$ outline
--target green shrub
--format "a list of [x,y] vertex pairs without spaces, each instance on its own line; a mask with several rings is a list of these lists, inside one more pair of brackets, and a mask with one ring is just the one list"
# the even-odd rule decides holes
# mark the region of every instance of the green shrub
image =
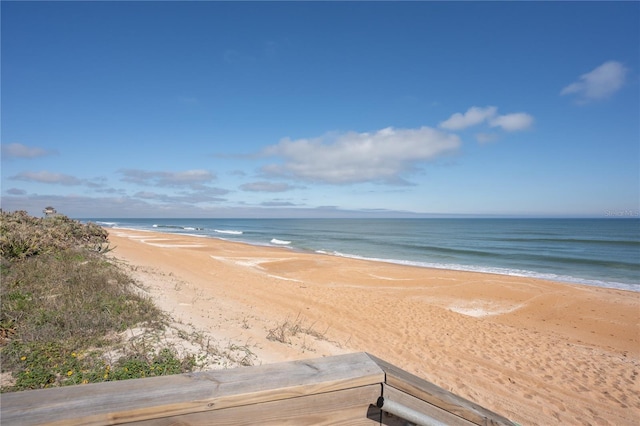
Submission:
[[62,215],[45,218],[33,218],[23,211],[8,213],[0,210],[0,256],[5,259],[22,259],[33,256],[73,248],[82,248],[100,252],[108,249],[108,231],[93,223],[85,224]]
[[172,348],[161,348],[155,351],[143,350],[129,352],[111,366],[103,355],[117,340],[117,334],[134,327],[156,330],[163,329],[168,317],[154,305],[150,299],[135,292],[133,280],[103,256],[108,235],[104,229],[92,224],[83,224],[62,216],[40,219],[28,216],[25,212],[2,213],[0,227],[1,280],[0,295],[0,362],[2,373],[11,372],[14,384],[3,387],[1,391],[13,391],[177,373],[191,371],[195,363],[193,357],[179,358]]

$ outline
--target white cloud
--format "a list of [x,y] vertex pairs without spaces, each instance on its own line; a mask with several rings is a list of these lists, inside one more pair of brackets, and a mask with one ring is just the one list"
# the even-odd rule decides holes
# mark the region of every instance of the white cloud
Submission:
[[297,205],[293,203],[288,201],[273,200],[271,201],[267,201],[260,203],[261,206],[268,207],[292,207]]
[[153,192],[145,191],[141,191],[134,194],[134,197],[144,199],[153,199],[151,200],[159,199],[163,199],[167,197],[165,194],[161,194]]
[[54,173],[46,171],[42,171],[38,172],[23,172],[10,178],[16,180],[27,181],[51,184],[59,184],[69,186],[82,185],[85,181],[69,175],[58,173]]
[[493,133],[479,133],[477,134],[476,135],[476,140],[481,144],[483,144],[497,141],[498,139],[498,135]]
[[625,77],[628,70],[622,63],[615,61],[608,61],[589,72],[580,76],[578,80],[563,88],[560,95],[574,95],[578,96],[578,102],[583,103],[607,98],[622,88],[625,81]]
[[402,129],[386,128],[373,133],[362,133],[350,132],[338,135],[328,135],[319,138],[294,140],[284,139],[277,144],[269,147],[262,153],[266,155],[284,157],[284,162],[280,164],[271,164],[264,167],[262,171],[269,175],[285,176],[295,179],[336,184],[342,184],[371,181],[396,184],[405,182],[399,175],[413,169],[416,163],[432,160],[457,149],[460,145],[460,138],[456,135],[448,134],[432,128],[422,127],[415,129]]
[[533,121],[533,117],[526,113],[510,113],[512,114],[501,115],[490,119],[489,123],[491,127],[500,127],[506,131],[513,131],[524,130],[528,128],[532,125]]
[[2,143],[2,159],[15,158],[33,158],[46,156],[51,155],[56,153],[53,151],[48,151],[44,149],[35,147],[31,147],[18,143],[12,143],[7,145]]
[[218,197],[217,195],[222,195],[213,191],[209,193],[198,191],[191,193],[170,194],[147,191],[141,191],[134,194],[131,198],[147,201],[147,200],[157,202],[166,203],[167,205],[184,204],[194,204],[215,202],[216,203],[226,201],[226,199]]
[[288,183],[276,183],[264,181],[254,182],[241,185],[240,187],[243,191],[262,192],[283,192],[296,188]]
[[217,177],[212,173],[205,170],[189,170],[181,172],[149,171],[134,169],[124,169],[119,171],[124,175],[122,180],[124,181],[147,186],[174,187],[187,186],[196,189],[205,189],[204,184],[212,181]]
[[212,180],[216,177],[210,172],[205,170],[190,170],[182,172],[175,172],[165,173],[160,181],[167,183],[173,183],[178,184],[182,183],[203,182],[207,182]]
[[16,188],[11,188],[7,190],[6,193],[10,195],[26,195],[27,193],[25,190]]
[[440,123],[439,127],[450,130],[461,130],[481,123],[494,116],[497,112],[497,108],[493,106],[488,106],[483,108],[474,106],[468,109],[464,114],[458,113],[453,114],[450,118]]
[[43,195],[33,194],[26,196],[18,194],[2,196],[2,209],[8,212],[12,211],[25,210],[31,215],[40,216],[44,207],[50,205],[55,207],[57,211],[68,216],[81,218],[98,217],[155,217],[174,218],[178,217],[229,218],[247,217],[276,218],[290,217],[291,218],[317,217],[338,218],[351,217],[355,218],[372,217],[421,217],[425,216],[398,210],[383,210],[372,212],[365,210],[347,210],[336,207],[302,207],[298,204],[281,201],[285,205],[278,206],[279,201],[271,202],[265,202],[257,206],[248,206],[236,205],[232,207],[221,205],[206,205],[189,203],[169,202],[164,202],[152,199],[147,200],[128,196],[101,197],[50,195]]
[[[136,193],[134,197],[145,200],[154,200],[169,203],[193,203],[214,202],[227,201],[219,196],[230,193],[226,189],[209,186],[208,183],[216,178],[215,174],[205,170],[198,169],[179,172],[155,171],[148,171],[136,169],[123,169],[118,172],[125,176],[120,180],[142,186],[149,186],[159,188],[170,192],[165,192],[159,193],[147,191],[141,191]],[[178,191],[176,194],[170,191]]]
[[[514,113],[502,115],[497,115],[497,108],[493,106],[481,107],[472,106],[464,114],[456,113],[452,115],[446,120],[440,123],[439,127],[451,130],[461,130],[487,122],[492,127],[499,127],[506,131],[512,131],[523,130],[529,128],[533,122],[533,116],[526,113]],[[483,139],[483,135],[477,140]]]

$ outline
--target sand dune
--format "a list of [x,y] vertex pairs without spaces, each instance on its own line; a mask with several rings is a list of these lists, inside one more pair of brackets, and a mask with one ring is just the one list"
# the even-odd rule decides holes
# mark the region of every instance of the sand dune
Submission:
[[[258,247],[211,239],[109,228],[113,250],[110,255],[127,263],[160,307],[181,320],[208,331],[218,339],[232,339],[249,344],[263,363],[362,351],[366,351],[524,425],[574,424],[633,425],[640,422],[640,293],[558,283],[526,278],[411,267],[315,254],[300,253],[283,248]],[[267,339],[269,333],[286,322],[298,324],[300,332],[283,343]]]

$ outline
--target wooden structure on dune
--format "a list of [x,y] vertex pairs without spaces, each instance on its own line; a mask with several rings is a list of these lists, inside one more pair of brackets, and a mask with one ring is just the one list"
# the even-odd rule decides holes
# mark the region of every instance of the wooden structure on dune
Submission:
[[2,394],[0,415],[3,425],[28,425],[43,424],[66,425],[102,425],[134,423],[141,425],[369,425],[515,425],[509,420],[366,353],[346,355],[224,370],[82,385]]
[[43,211],[43,212],[45,215],[45,217],[54,217],[58,215],[56,209],[50,206],[47,206]]

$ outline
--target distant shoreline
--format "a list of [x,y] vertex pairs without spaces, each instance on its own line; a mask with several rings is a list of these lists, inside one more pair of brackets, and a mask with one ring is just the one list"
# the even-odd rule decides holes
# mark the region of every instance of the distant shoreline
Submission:
[[[386,256],[379,254],[361,254],[362,248],[350,250],[325,250],[307,245],[300,241],[300,235],[293,235],[281,236],[276,233],[270,234],[264,233],[263,240],[257,240],[255,236],[256,232],[244,233],[240,230],[207,228],[204,224],[216,221],[212,219],[137,219],[138,225],[125,224],[128,219],[92,219],[107,229],[121,228],[126,229],[164,232],[180,235],[191,235],[197,237],[205,237],[260,246],[273,246],[313,253],[410,266],[466,272],[474,272],[496,274],[517,277],[534,278],[565,283],[640,292],[640,269],[638,269],[638,281],[623,282],[611,279],[589,278],[574,275],[566,264],[565,270],[560,272],[547,265],[548,272],[515,266],[509,267],[497,265],[463,264],[458,261],[429,261],[406,258],[400,256],[394,257],[392,253]],[[257,219],[239,219],[230,222],[244,225],[254,223]],[[295,219],[302,222],[313,223],[316,219]],[[333,223],[333,219],[319,220],[319,223]],[[599,221],[620,220],[630,220],[628,219],[595,219]],[[406,219],[398,219],[398,223],[402,223]],[[527,223],[529,219],[523,219],[523,223]],[[229,222],[224,220],[218,220],[222,223]],[[272,218],[263,221],[270,222]],[[492,263],[497,259],[491,259]],[[495,219],[485,219],[490,221]]]

